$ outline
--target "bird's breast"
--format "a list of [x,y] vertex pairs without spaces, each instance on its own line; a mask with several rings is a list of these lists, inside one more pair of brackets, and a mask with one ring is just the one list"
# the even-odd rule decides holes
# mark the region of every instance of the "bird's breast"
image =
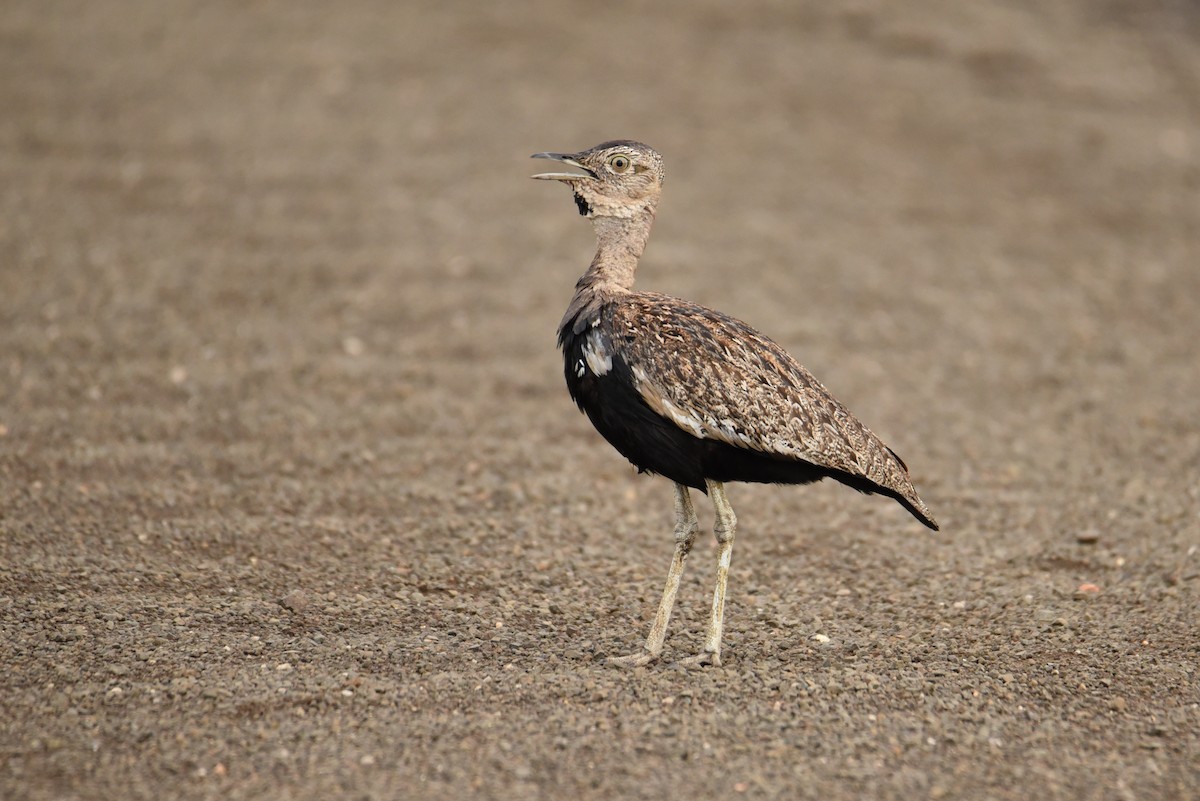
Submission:
[[582,369],[590,370],[597,377],[608,374],[612,370],[613,362],[611,343],[595,324],[587,332],[583,339],[582,350]]
[[611,337],[597,319],[580,333],[565,336],[562,343],[566,383],[573,399],[582,408],[601,403],[602,385],[615,380],[614,359],[619,359]]

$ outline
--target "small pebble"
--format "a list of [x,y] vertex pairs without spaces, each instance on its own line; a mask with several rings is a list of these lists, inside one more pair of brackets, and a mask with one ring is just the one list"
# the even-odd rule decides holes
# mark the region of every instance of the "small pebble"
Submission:
[[282,598],[279,602],[283,607],[297,613],[302,612],[307,608],[309,602],[306,594],[302,591],[297,589],[290,592]]

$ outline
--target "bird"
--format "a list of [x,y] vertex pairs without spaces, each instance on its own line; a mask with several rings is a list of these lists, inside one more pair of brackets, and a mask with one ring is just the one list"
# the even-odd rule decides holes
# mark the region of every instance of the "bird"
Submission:
[[724,488],[730,481],[805,485],[828,477],[861,492],[892,497],[927,528],[939,530],[932,513],[916,492],[904,461],[838,401],[813,375],[777,343],[736,318],[684,299],[633,289],[636,270],[647,243],[664,185],[664,160],[656,150],[635,140],[611,140],[576,153],[540,152],[531,156],[567,164],[577,171],[538,173],[532,178],[563,183],[571,189],[578,213],[591,221],[597,240],[595,256],[579,280],[557,332],[569,395],[602,436],[641,473],[657,474],[674,482],[674,550],[661,600],[644,646],[636,653],[608,658],[613,665],[640,667],[660,659],[682,574],[699,529],[691,489],[707,494],[714,507],[718,562],[710,619],[702,651],[677,663],[686,666],[720,666],[725,604],[737,519]]

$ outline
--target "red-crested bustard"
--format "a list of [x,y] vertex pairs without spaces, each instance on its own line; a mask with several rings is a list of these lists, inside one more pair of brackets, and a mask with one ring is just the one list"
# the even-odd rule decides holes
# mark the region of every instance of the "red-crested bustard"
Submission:
[[655,293],[633,291],[635,272],[649,235],[664,180],[663,160],[655,150],[636,141],[609,141],[575,154],[539,153],[532,156],[570,164],[583,172],[537,174],[534,178],[564,182],[571,188],[580,214],[591,219],[598,241],[596,254],[578,284],[558,330],[569,393],[602,436],[642,472],[657,473],[675,482],[675,548],[662,599],[642,652],[609,660],[636,667],[659,658],[686,559],[697,536],[698,524],[689,487],[710,495],[715,508],[719,560],[709,628],[703,652],[682,662],[695,665],[720,664],[724,605],[736,520],[723,486],[731,481],[803,484],[830,477],[861,492],[891,496],[931,530],[939,526],[915,490],[904,462],[778,344],[732,317],[687,301]]

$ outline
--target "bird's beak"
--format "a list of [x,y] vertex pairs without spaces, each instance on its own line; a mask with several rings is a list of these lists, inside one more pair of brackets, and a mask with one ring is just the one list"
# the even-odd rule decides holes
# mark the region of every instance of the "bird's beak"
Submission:
[[533,154],[531,158],[548,159],[561,162],[578,168],[584,171],[585,175],[577,173],[542,173],[531,176],[533,179],[567,181],[574,181],[588,176],[595,177],[595,173],[577,161],[572,154],[566,154],[547,152]]

